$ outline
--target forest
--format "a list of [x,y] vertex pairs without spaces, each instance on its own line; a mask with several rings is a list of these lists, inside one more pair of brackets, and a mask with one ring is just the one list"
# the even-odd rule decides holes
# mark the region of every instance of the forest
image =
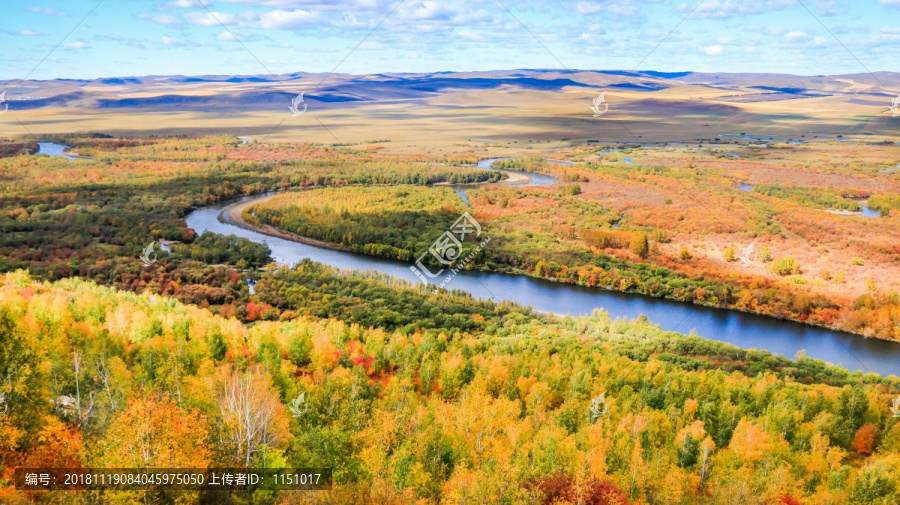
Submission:
[[[41,282],[20,271],[0,276],[0,391],[6,414],[0,417],[0,500],[4,503],[210,503],[200,492],[108,491],[91,495],[65,492],[20,492],[11,488],[10,473],[14,466],[105,467],[334,467],[332,491],[237,494],[220,503],[290,503],[727,504],[893,504],[900,498],[900,423],[887,408],[900,391],[899,379],[839,371],[824,383],[811,377],[796,378],[786,369],[827,370],[823,363],[801,357],[797,362],[660,330],[646,321],[613,321],[601,310],[588,317],[551,319],[479,302],[467,318],[483,325],[465,328],[451,320],[432,330],[387,330],[335,319],[298,315],[247,324],[165,296],[129,292],[78,279]],[[394,292],[396,301],[408,299],[400,290],[421,288],[392,286],[373,278],[334,296],[367,295],[364,291]],[[343,274],[307,263],[284,275],[335,277]],[[709,361],[743,356],[753,363],[743,371]],[[296,418],[285,407],[302,394],[307,409]],[[255,392],[239,406],[229,399],[245,385]],[[472,302],[446,291],[439,296],[464,306]],[[299,285],[286,276],[281,289]],[[240,416],[244,407],[259,415]],[[255,433],[242,444],[240,433]]]

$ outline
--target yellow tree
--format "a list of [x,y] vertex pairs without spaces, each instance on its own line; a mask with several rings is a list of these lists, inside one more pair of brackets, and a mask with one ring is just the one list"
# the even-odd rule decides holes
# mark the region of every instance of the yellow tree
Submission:
[[169,396],[158,397],[131,398],[122,412],[113,419],[102,445],[100,461],[106,467],[160,468],[175,468],[179,467],[204,468],[210,464],[212,453],[207,442],[209,430],[206,418],[197,412],[180,408]]
[[[133,397],[113,420],[101,444],[98,466],[112,468],[208,468],[213,453],[207,442],[209,430],[206,418],[195,411],[189,411],[180,407],[167,395],[160,398],[152,395],[144,398]],[[196,492],[177,491],[175,496],[165,497],[166,490],[149,490],[110,492],[108,498],[110,503],[130,503],[153,502],[164,499],[173,500],[177,503],[191,503],[197,500]]]

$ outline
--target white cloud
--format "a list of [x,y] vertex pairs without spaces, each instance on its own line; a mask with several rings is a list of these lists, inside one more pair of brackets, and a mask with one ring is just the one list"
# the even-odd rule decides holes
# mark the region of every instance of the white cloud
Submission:
[[326,10],[352,12],[372,11],[382,13],[386,13],[385,9],[389,10],[398,2],[395,0],[221,0],[222,3],[255,6],[261,6],[287,10],[291,9],[314,10]]
[[185,21],[198,26],[218,26],[223,25],[238,28],[254,28],[288,30],[312,27],[317,25],[318,14],[310,11],[296,10],[291,11],[275,10],[259,14],[248,11],[236,14],[231,14],[219,12],[191,12],[184,15]]
[[704,51],[707,55],[714,56],[715,56],[719,55],[723,53],[723,49],[721,46],[717,45],[712,45],[705,48]]
[[772,45],[773,47],[784,48],[793,48],[791,49],[803,48],[807,49],[817,47],[821,47],[826,45],[826,39],[822,37],[816,37],[801,31],[792,31],[783,35],[780,41]]
[[96,35],[93,39],[110,41],[136,48],[148,50],[168,49],[205,46],[204,44],[192,41],[187,41],[173,37],[168,36],[164,36],[158,39],[141,39],[125,37],[115,34],[106,34],[102,35]]
[[212,11],[214,12],[193,12],[185,14],[184,19],[191,24],[201,26],[218,26],[221,24],[230,25],[235,24],[235,17],[226,13]]
[[629,5],[613,4],[609,6],[608,11],[612,15],[624,17],[636,17],[640,15],[640,11],[635,5]]
[[805,41],[809,39],[809,35],[804,32],[800,31],[792,31],[787,33],[783,37],[784,41],[789,43]]
[[75,50],[82,49],[89,47],[87,43],[83,41],[76,41],[72,42],[67,42],[63,43],[63,46],[67,48]]
[[22,30],[15,32],[14,35],[23,36],[32,36],[43,35],[41,32],[32,30]]
[[456,13],[453,9],[449,8],[444,4],[432,1],[423,1],[416,3],[405,3],[399,8],[397,13],[404,19],[427,20],[444,20],[452,18]]
[[579,2],[576,6],[576,11],[581,14],[586,15],[590,15],[595,14],[601,11],[602,7],[599,3],[595,2]]
[[141,13],[137,17],[141,19],[151,20],[163,25],[176,25],[182,23],[181,19],[175,16],[167,14],[153,14]]
[[216,39],[217,41],[232,42],[236,41],[245,42],[263,40],[267,40],[269,38],[246,32],[238,32],[225,30],[217,34]]
[[25,8],[26,11],[53,16],[66,16],[66,12],[49,8],[33,6],[30,6]]
[[766,13],[777,10],[799,6],[795,0],[758,0],[754,1],[736,0],[706,0],[698,5],[694,4],[683,4],[678,7],[679,10],[685,13],[693,11],[690,18],[724,18]]
[[900,26],[885,26],[881,28],[881,33],[888,34],[900,34]]
[[277,10],[263,14],[259,17],[258,24],[258,28],[273,29],[294,29],[312,26],[314,25],[314,21],[317,17],[316,13],[300,9],[291,11]]
[[[594,15],[603,12],[616,17],[625,17],[629,18],[640,17],[642,14],[638,6],[628,2],[611,2],[603,0],[596,0],[589,2],[579,2],[576,6],[575,10],[580,14],[585,15]],[[568,5],[563,4],[563,8],[568,8]]]
[[146,41],[134,38],[130,38],[115,34],[104,34],[100,35],[95,35],[93,40],[110,41],[125,45],[142,49],[146,49],[150,48]]
[[202,2],[195,0],[173,0],[163,4],[159,5],[159,9],[164,10],[179,8],[211,8],[212,6],[209,1],[200,3]]
[[893,7],[900,7],[900,0],[877,0],[883,5],[885,5]]
[[789,31],[782,27],[764,26],[751,25],[746,28],[750,31],[772,36],[780,36]]

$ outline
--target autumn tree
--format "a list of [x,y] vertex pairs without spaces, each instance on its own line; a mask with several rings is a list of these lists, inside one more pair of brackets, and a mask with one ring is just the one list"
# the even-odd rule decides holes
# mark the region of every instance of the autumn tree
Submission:
[[270,380],[262,369],[255,369],[243,373],[232,371],[225,372],[215,401],[219,411],[218,427],[220,448],[230,460],[249,468],[257,455],[265,458],[267,449],[276,447],[283,442],[287,432],[287,423],[284,412],[285,408],[272,388]]
[[637,256],[641,258],[646,258],[649,250],[648,236],[644,233],[638,233],[632,238],[630,246],[632,252]]
[[871,423],[866,423],[855,433],[852,446],[855,451],[861,454],[869,455],[873,452],[875,445],[877,433],[877,427]]
[[207,440],[209,432],[208,420],[195,410],[185,410],[166,394],[158,398],[154,393],[145,396],[131,398],[121,412],[114,418],[104,439],[100,460],[102,464],[109,467],[152,468],[207,468],[212,459],[212,453]]

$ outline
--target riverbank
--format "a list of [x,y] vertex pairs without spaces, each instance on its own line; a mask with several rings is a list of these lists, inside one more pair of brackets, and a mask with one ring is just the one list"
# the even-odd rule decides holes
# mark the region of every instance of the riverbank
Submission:
[[507,175],[507,178],[499,181],[486,181],[471,183],[463,183],[441,182],[433,184],[433,186],[473,186],[497,184],[498,185],[527,185],[533,183],[534,179],[527,175],[518,172],[504,171]]
[[[350,249],[334,244],[294,234],[280,230],[269,225],[255,225],[248,222],[243,218],[243,211],[253,205],[265,201],[277,195],[270,195],[248,200],[226,208],[220,213],[219,218],[220,222],[226,222],[247,230],[254,231],[262,234],[317,247],[338,251],[349,252],[354,252]],[[224,214],[225,220],[222,219]]]

